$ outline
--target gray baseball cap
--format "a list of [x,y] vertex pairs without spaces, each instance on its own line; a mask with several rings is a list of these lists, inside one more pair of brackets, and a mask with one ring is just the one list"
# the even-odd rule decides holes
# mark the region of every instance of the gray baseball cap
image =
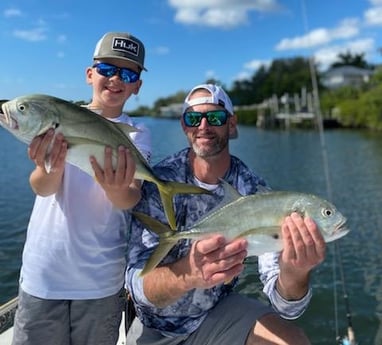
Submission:
[[98,42],[95,49],[93,57],[95,61],[97,59],[110,58],[114,58],[126,60],[136,63],[139,67],[146,71],[148,70],[144,67],[145,49],[143,43],[139,39],[128,33],[114,32],[109,32],[104,35]]

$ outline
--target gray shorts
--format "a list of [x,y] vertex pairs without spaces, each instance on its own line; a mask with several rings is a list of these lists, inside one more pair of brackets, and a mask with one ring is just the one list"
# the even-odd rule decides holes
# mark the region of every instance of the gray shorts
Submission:
[[20,287],[19,292],[19,300],[14,323],[14,333],[12,345],[40,345],[44,344],[55,345],[85,345],[89,344],[106,345],[112,345],[117,343],[119,335],[119,328],[122,316],[122,312],[124,305],[124,295],[122,292],[112,296],[100,299],[86,300],[49,300],[37,298],[26,293]]
[[238,345],[245,344],[248,333],[258,320],[263,316],[270,313],[274,313],[273,309],[269,306],[260,301],[237,294],[232,294],[226,297],[213,308],[203,323],[196,331],[189,335],[170,338],[162,335],[160,332],[150,328],[144,327],[137,317],[135,318],[126,338],[126,345],[202,345]]

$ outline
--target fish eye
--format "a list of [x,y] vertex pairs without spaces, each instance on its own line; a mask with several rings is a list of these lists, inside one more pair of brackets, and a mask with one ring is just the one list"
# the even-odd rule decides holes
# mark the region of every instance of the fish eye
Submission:
[[26,106],[22,103],[18,105],[18,106],[19,111],[23,111],[22,112],[26,110]]
[[322,210],[322,215],[325,217],[330,217],[333,213],[331,209],[325,208],[323,209]]

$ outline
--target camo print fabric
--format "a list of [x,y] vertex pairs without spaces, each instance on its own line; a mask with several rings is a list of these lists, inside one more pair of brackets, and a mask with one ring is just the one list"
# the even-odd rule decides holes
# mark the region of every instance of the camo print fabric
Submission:
[[[219,300],[231,292],[237,283],[237,277],[229,284],[223,284],[206,290],[196,289],[189,292],[176,302],[166,308],[158,309],[145,298],[142,286],[142,279],[138,276],[148,258],[158,243],[158,236],[146,229],[142,228],[141,224],[133,219],[128,248],[128,267],[126,275],[126,287],[130,291],[136,307],[137,316],[145,326],[160,330],[164,335],[171,336],[191,333],[201,324],[207,315],[209,310],[214,307]],[[176,195],[174,204],[177,223],[180,230],[186,229],[215,207],[223,198],[224,190],[219,185],[210,195],[206,194],[194,195]],[[255,174],[240,160],[236,156],[231,156],[231,166],[223,179],[232,185],[241,195],[249,195],[269,188],[264,180]],[[165,159],[154,167],[155,174],[162,179],[196,184],[188,160],[189,147]],[[163,223],[167,223],[157,188],[153,183],[144,182],[142,189],[142,197],[135,210],[147,214]],[[261,279],[268,289],[267,293],[273,293],[275,278],[278,274],[277,253],[263,264]],[[176,244],[162,262],[164,264],[173,262],[186,255],[191,247],[191,240],[182,240]],[[294,314],[299,314],[302,308],[300,304],[295,304],[291,307],[287,305],[291,313],[290,318],[294,318]],[[276,296],[271,302],[284,301]]]

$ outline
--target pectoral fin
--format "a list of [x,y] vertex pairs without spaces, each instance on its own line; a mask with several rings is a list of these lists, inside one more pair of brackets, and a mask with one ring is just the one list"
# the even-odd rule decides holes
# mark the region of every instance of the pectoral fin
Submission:
[[240,237],[246,237],[248,244],[247,251],[249,256],[258,256],[268,252],[278,252],[282,250],[282,245],[281,230],[279,226],[275,227],[265,227],[250,231],[240,235]]

